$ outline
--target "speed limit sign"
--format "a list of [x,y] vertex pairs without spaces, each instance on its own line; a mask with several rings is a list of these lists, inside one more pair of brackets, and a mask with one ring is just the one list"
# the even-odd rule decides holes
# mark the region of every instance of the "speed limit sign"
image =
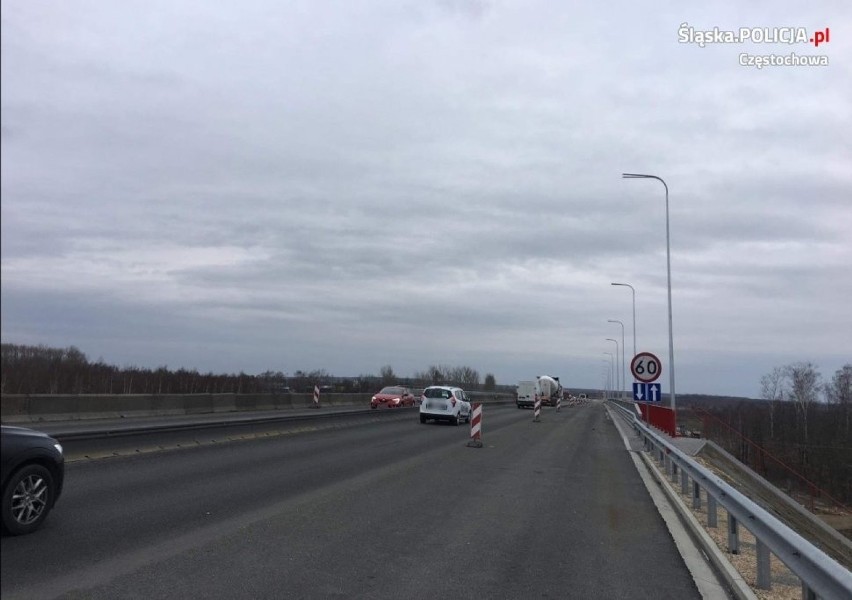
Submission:
[[653,354],[648,352],[640,352],[634,356],[631,362],[631,371],[635,379],[644,383],[649,383],[658,379],[661,373],[661,360]]

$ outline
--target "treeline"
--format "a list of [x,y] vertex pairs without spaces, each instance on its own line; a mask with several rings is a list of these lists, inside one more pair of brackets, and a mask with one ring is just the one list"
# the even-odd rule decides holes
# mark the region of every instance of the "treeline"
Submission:
[[761,379],[761,400],[745,400],[711,403],[697,401],[683,402],[681,406],[692,408],[690,428],[700,427],[703,436],[716,442],[745,464],[782,489],[820,497],[820,488],[834,500],[846,505],[852,504],[852,364],[843,365],[826,383],[812,363],[795,363],[774,369]]
[[0,350],[0,392],[14,394],[181,394],[204,393],[265,393],[310,392],[318,385],[323,392],[375,392],[380,386],[395,384],[417,387],[442,383],[459,385],[469,390],[493,391],[498,389],[493,374],[487,374],[481,384],[479,373],[471,367],[459,366],[433,365],[409,378],[397,376],[390,365],[382,367],[379,375],[363,375],[355,377],[336,377],[323,370],[304,371],[298,370],[291,374],[271,370],[255,375],[243,373],[229,374],[201,373],[195,369],[190,370],[183,368],[171,371],[166,365],[153,369],[133,366],[119,367],[105,363],[102,358],[92,363],[81,350],[73,346],[64,349],[3,343]]

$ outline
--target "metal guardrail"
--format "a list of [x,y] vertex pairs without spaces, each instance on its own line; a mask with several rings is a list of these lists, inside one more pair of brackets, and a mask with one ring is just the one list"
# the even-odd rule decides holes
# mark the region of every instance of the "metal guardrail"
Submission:
[[770,585],[770,551],[802,581],[802,596],[804,600],[819,598],[826,600],[852,599],[852,573],[771,514],[724,481],[714,473],[693,460],[670,442],[644,424],[627,408],[611,401],[610,405],[619,409],[642,436],[647,449],[659,452],[668,472],[674,481],[680,469],[683,490],[688,492],[688,478],[693,482],[693,502],[700,502],[700,490],[705,489],[708,499],[708,518],[711,526],[715,526],[715,503],[721,505],[728,513],[729,534],[728,538],[729,550],[737,553],[739,541],[737,535],[738,524],[742,523],[757,539],[758,587],[768,589]]

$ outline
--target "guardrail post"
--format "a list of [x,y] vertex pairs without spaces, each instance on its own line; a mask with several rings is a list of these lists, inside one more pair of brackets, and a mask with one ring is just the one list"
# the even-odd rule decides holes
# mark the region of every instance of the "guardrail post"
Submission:
[[771,590],[770,550],[759,538],[756,541],[757,565],[757,587],[761,589]]
[[708,519],[708,527],[714,528],[718,528],[717,517],[717,503],[716,499],[712,495],[708,493],[707,503]]
[[817,596],[815,592],[802,580],[802,600],[817,600]]
[[738,523],[736,519],[732,514],[728,513],[728,542],[729,552],[732,554],[738,554],[739,547],[738,530]]
[[692,506],[696,509],[701,509],[701,493],[700,495],[701,489],[699,483],[693,479],[693,501]]
[[534,402],[534,419],[533,421],[537,423],[540,422],[541,402],[540,398],[536,395]]
[[670,474],[670,478],[673,483],[677,483],[678,469],[677,465],[673,462],[672,463],[672,468]]
[[685,470],[681,470],[681,492],[685,497],[689,493],[688,489],[688,485],[689,481],[688,474]]

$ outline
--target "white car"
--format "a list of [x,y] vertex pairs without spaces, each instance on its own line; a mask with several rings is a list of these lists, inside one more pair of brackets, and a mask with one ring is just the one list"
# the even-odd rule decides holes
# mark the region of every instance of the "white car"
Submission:
[[429,419],[449,421],[452,425],[458,425],[463,421],[469,423],[471,418],[471,405],[465,393],[461,388],[450,386],[431,386],[424,389],[421,397],[420,410],[420,422],[425,423]]

